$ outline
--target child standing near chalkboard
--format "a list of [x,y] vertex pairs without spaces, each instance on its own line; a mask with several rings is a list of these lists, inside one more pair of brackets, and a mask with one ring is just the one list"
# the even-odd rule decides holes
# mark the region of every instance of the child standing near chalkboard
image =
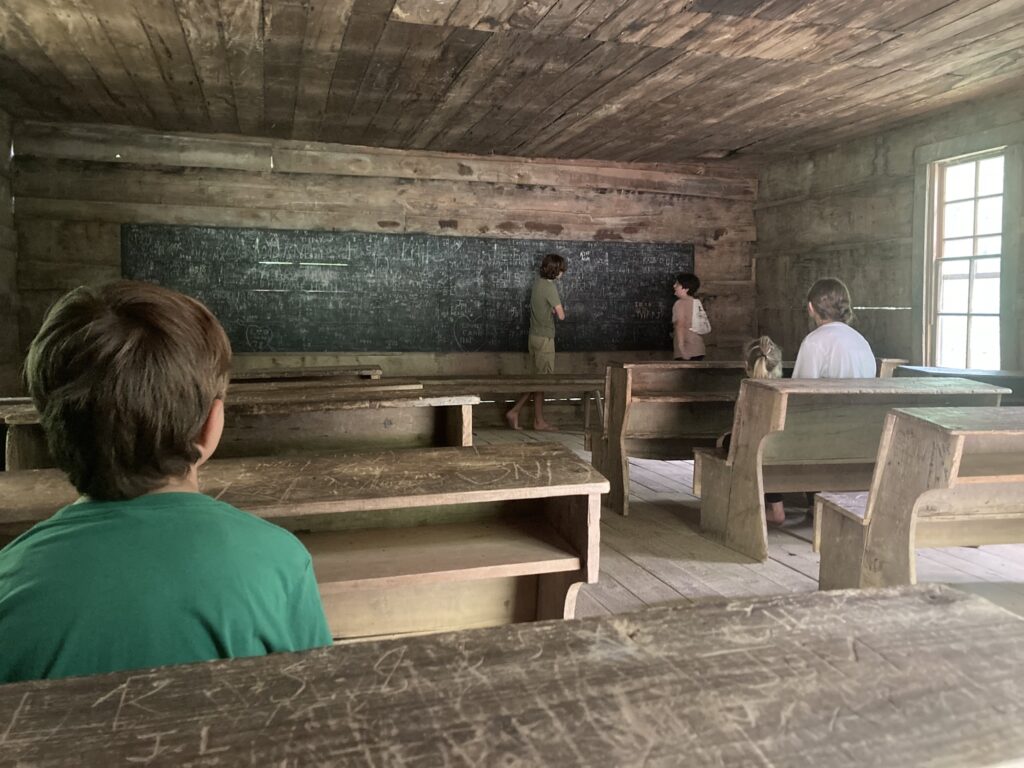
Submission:
[[694,296],[700,286],[700,279],[693,273],[680,273],[676,278],[673,288],[676,299],[672,311],[674,360],[701,361],[705,356],[705,346],[702,336],[711,331],[701,301]]
[[[529,340],[529,353],[532,373],[542,375],[554,373],[555,349],[555,317],[564,321],[565,314],[555,282],[566,272],[566,259],[559,254],[551,253],[543,257],[538,277],[534,281],[531,293],[531,318]],[[519,412],[532,395],[534,400],[534,430],[554,432],[555,428],[543,419],[543,391],[524,393],[506,414],[506,420],[513,429],[519,430]]]

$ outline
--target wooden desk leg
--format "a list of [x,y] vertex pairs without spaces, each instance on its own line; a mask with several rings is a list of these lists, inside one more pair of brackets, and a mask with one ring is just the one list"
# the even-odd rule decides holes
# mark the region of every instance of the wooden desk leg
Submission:
[[624,516],[629,513],[629,463],[624,444],[626,431],[628,427],[629,391],[631,384],[631,376],[628,370],[613,370],[610,384],[613,397],[607,400],[608,405],[602,439],[592,445],[592,465],[609,480],[611,487],[607,501],[611,509]]
[[53,467],[54,463],[49,453],[44,434],[40,425],[36,424],[17,424],[8,426],[6,442],[6,470],[36,469]]
[[580,555],[581,567],[579,571],[544,574],[538,575],[537,600],[537,619],[570,619],[574,617],[577,597],[583,583],[597,583],[600,565],[600,495],[595,494],[590,496],[556,497],[547,500],[544,509],[548,521],[559,534]]
[[473,405],[462,405],[460,406],[447,406],[442,409],[444,422],[442,426],[446,446],[463,447],[473,446],[473,435],[472,431],[473,417]]

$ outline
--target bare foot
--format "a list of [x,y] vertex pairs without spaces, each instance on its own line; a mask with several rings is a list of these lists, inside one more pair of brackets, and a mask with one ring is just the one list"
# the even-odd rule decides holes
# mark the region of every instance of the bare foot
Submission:
[[786,520],[784,506],[782,502],[772,502],[766,510],[766,521],[769,526],[781,526]]
[[535,423],[533,428],[537,431],[554,432],[560,431],[557,428],[549,423],[544,422],[542,423]]
[[520,430],[523,428],[519,425],[518,418],[518,411],[510,410],[505,413],[505,418],[510,427],[514,430]]

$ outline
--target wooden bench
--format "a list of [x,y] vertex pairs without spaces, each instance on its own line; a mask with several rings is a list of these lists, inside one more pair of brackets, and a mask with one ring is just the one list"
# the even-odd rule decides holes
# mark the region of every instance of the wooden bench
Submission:
[[649,609],[637,614],[491,628],[467,633],[384,639],[312,651],[0,686],[1,762],[9,766],[220,765],[357,765],[608,766],[681,765],[696,768],[731,766],[901,766],[1015,766],[1024,750],[1021,715],[1024,687],[1024,620],[979,597],[929,584],[913,588],[749,598]]
[[1024,407],[994,408],[914,408],[893,410],[886,418],[869,492],[853,494],[817,494],[815,508],[821,546],[820,589],[890,586],[916,583],[915,552],[917,548],[1024,542]]
[[1008,395],[1004,396],[1002,405],[1009,406],[1024,406],[1024,371],[1014,371],[950,368],[923,366],[900,365],[894,370],[894,375],[900,377],[939,377],[943,378],[954,377],[968,379],[1006,388],[1012,391]]
[[[545,396],[544,413],[548,422],[564,428],[577,428],[581,423],[585,431],[590,425],[594,405],[598,422],[603,418],[602,393],[605,379],[604,374],[562,374],[485,376],[429,376],[418,379],[431,391],[458,394],[475,394],[481,398],[481,403],[474,408],[474,423],[481,426],[506,426],[505,414],[519,396],[527,392],[543,392]],[[527,428],[532,424],[532,411],[533,405],[531,400],[520,415],[520,424]]]
[[[278,455],[308,451],[472,445],[472,407],[480,402],[478,397],[430,391],[417,382],[391,383],[396,380],[383,380],[332,386],[315,383],[240,384],[230,390],[225,404],[226,425],[217,455],[224,457]],[[8,470],[53,467],[34,406],[30,403],[0,405],[0,417],[8,426],[6,458]]]
[[728,546],[758,561],[767,559],[767,537],[763,496],[765,492],[850,491],[868,489],[886,414],[891,408],[919,406],[997,406],[1006,389],[963,379],[929,379],[893,378],[885,379],[818,379],[744,380],[740,386],[729,452],[717,448],[696,451],[694,489],[701,498],[701,526]]
[[[608,490],[608,482],[569,450],[557,444],[519,443],[485,447],[420,449],[284,458],[213,459],[200,473],[202,492],[295,531],[310,551],[332,633],[339,638],[456,629],[538,619],[572,618],[580,584],[598,581],[600,495]],[[74,500],[77,494],[58,469],[0,473],[0,533],[15,535]]]
[[283,367],[258,367],[233,369],[231,377],[232,382],[300,380],[304,381],[325,380],[343,381],[349,379],[380,379],[384,373],[380,366],[352,365],[336,365],[330,366]]
[[695,447],[715,445],[718,438],[732,426],[734,404],[745,369],[742,362],[708,362],[665,361],[640,363],[612,363],[606,371],[604,420],[587,432],[586,447],[591,450],[593,466],[610,481],[611,487],[607,502],[611,509],[623,515],[629,513],[629,458],[689,459]]

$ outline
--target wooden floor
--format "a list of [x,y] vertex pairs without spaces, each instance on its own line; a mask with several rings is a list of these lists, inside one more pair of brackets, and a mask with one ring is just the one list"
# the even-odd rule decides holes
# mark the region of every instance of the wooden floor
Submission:
[[[702,536],[699,529],[699,500],[692,495],[692,462],[632,459],[631,464],[631,514],[626,518],[606,510],[602,513],[600,582],[584,587],[577,606],[577,617],[629,612],[648,606],[692,601],[704,598],[739,597],[809,591],[817,589],[818,557],[811,549],[811,523],[800,524],[798,509],[787,504],[787,513],[798,512],[795,527],[769,531],[769,560],[764,564],[755,562]],[[941,582],[981,596],[1024,616],[1024,545],[990,546],[918,550],[917,568],[919,582]],[[544,433],[481,428],[474,431],[477,444],[530,440],[562,442],[589,461],[589,453],[583,450],[582,432]]]

